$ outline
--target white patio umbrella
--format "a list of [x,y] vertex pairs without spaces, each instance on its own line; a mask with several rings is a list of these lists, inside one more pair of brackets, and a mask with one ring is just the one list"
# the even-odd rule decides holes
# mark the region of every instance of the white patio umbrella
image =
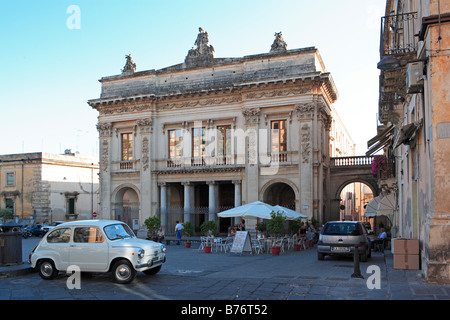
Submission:
[[251,203],[247,204],[234,208],[216,214],[220,217],[225,218],[235,217],[248,218],[254,218],[271,219],[270,213],[277,210],[274,207],[270,205],[260,201],[256,201]]
[[364,216],[367,217],[373,217],[377,216],[378,206],[381,200],[379,196],[378,196],[374,198],[366,205],[366,207],[364,212]]
[[392,193],[385,195],[382,198],[380,195],[380,201],[378,205],[377,215],[393,216],[394,212],[394,205],[395,207],[394,200],[394,195],[395,194]]
[[281,212],[284,217],[288,220],[294,220],[304,218],[308,218],[308,216],[301,213],[295,211],[291,209],[283,207],[279,205],[274,206],[275,210],[273,211],[277,212]]

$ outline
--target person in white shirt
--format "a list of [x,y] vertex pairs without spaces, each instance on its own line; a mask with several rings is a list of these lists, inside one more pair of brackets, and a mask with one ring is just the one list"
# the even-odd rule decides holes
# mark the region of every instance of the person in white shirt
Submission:
[[181,235],[182,230],[183,228],[182,224],[178,221],[176,221],[176,224],[175,229],[177,241],[177,245],[180,245]]

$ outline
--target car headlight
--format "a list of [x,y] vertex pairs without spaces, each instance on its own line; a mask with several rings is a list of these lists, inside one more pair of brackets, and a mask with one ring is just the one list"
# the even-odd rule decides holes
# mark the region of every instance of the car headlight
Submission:
[[161,250],[164,254],[166,251],[166,246],[163,244],[161,244]]
[[143,258],[145,255],[145,250],[143,249],[139,249],[138,252],[138,256],[139,258]]

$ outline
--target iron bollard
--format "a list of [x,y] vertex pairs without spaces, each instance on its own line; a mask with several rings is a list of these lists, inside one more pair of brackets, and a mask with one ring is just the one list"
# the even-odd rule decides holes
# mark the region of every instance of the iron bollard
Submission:
[[360,269],[359,258],[359,254],[358,245],[355,245],[354,250],[354,273],[350,276],[353,278],[359,278],[364,279],[364,278],[361,273]]

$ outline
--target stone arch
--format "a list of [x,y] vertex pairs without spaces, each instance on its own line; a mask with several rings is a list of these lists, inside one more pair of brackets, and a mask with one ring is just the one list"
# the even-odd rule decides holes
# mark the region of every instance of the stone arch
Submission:
[[334,201],[331,202],[331,206],[329,215],[326,221],[336,220],[340,220],[341,213],[340,212],[340,197],[341,193],[346,186],[353,183],[360,183],[364,184],[368,186],[372,192],[375,198],[379,193],[379,189],[377,184],[375,180],[373,181],[369,179],[365,179],[360,177],[356,177],[354,178],[346,179],[339,183],[337,187],[333,190],[331,194],[334,195]]
[[357,182],[366,184],[372,191],[374,195],[374,197],[378,195],[379,193],[377,184],[374,184],[373,181],[368,180],[359,178],[353,178],[355,179],[350,179],[345,181],[342,183],[337,187],[334,195],[336,199],[340,198],[340,195],[342,191],[347,185]]
[[278,204],[282,206],[288,207],[294,210],[297,208],[299,201],[299,193],[298,189],[296,185],[290,181],[286,179],[273,179],[266,183],[261,189],[259,195],[259,199],[262,199],[263,202],[274,205]]
[[112,217],[116,220],[119,220],[125,222],[131,227],[133,226],[133,220],[140,218],[140,193],[138,188],[132,184],[122,184],[115,189],[112,194],[112,207],[114,216]]

